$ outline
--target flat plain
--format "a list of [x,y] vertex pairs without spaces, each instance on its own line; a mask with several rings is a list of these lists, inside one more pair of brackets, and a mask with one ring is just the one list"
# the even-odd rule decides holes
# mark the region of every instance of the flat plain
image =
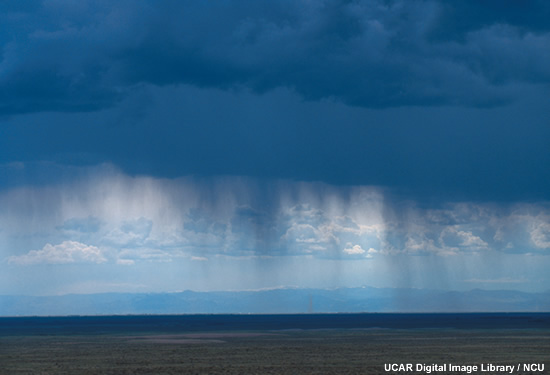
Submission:
[[[0,373],[8,375],[37,374],[45,375],[142,374],[390,374],[384,370],[384,364],[396,363],[451,364],[462,365],[537,363],[546,365],[544,371],[531,373],[548,374],[550,365],[550,329],[470,329],[333,329],[297,330],[217,331],[182,333],[173,333],[165,331],[106,334],[102,333],[71,334],[5,335],[0,337]],[[519,371],[514,374],[525,374],[530,372]],[[443,374],[452,372],[434,372],[431,374]],[[492,375],[489,371],[478,374]]]

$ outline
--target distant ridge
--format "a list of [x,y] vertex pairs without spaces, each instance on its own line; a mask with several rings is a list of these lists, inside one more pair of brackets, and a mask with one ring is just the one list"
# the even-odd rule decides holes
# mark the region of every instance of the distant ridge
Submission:
[[281,288],[252,291],[200,292],[188,291],[169,293],[114,293],[50,296],[0,296],[0,316],[35,316],[149,314],[244,313],[325,313],[348,312],[550,312],[550,292],[536,293],[503,290],[491,291],[477,289],[463,292],[420,289],[359,287],[355,288],[320,289]]

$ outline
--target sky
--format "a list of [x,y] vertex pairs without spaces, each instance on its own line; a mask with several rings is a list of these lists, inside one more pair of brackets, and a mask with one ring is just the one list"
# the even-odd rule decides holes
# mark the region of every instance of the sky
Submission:
[[550,5],[549,1],[474,0],[341,0],[99,1],[32,0],[0,3],[0,286],[0,294],[55,295],[72,293],[249,290],[285,287],[326,288],[368,286],[451,290],[506,289],[536,292],[550,290]]

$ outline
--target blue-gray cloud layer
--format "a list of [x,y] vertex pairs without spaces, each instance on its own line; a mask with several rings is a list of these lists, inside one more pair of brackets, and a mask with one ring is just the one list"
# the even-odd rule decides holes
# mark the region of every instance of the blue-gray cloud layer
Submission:
[[72,254],[90,262],[125,260],[148,260],[187,257],[249,256],[253,257],[304,256],[341,259],[369,258],[399,254],[450,256],[461,256],[465,254],[530,254],[548,255],[550,248],[550,209],[547,203],[492,204],[471,202],[449,203],[430,208],[422,207],[414,202],[391,199],[391,193],[373,187],[337,187],[319,183],[299,183],[273,180],[268,183],[244,178],[190,179],[166,180],[147,177],[132,178],[111,169],[105,169],[101,176],[93,175],[79,182],[41,188],[18,188],[0,194],[3,209],[0,213],[0,237],[6,245],[2,253],[16,263],[48,262],[48,254],[54,263],[69,262]]
[[291,285],[325,287],[361,285],[423,287],[449,289],[488,286],[530,290],[546,290],[549,284],[547,271],[550,257],[550,208],[547,202],[496,204],[473,202],[450,202],[427,208],[414,201],[398,201],[383,189],[368,187],[340,187],[319,183],[256,180],[248,178],[168,179],[128,176],[109,167],[81,172],[85,177],[76,181],[38,187],[18,187],[0,192],[0,276],[2,293],[52,293],[114,291],[145,287],[149,292],[185,289],[244,289]]
[[543,86],[547,90],[550,79],[550,29],[547,21],[550,17],[550,7],[546,1],[342,1],[231,1],[209,2],[183,1],[86,1],[74,2],[57,0],[2,4],[1,21],[5,29],[0,35],[2,54],[0,66],[0,113],[8,114],[48,111],[88,111],[112,106],[141,84],[164,85],[185,84],[226,89],[245,88],[259,93],[285,86],[308,100],[331,99],[355,106],[374,108],[410,105],[429,105],[496,106],[518,98],[527,87]]

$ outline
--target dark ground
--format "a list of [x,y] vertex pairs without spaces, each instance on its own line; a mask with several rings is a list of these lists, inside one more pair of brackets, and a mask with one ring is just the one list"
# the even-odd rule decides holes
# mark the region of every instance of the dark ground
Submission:
[[[543,374],[550,374],[550,329],[470,329],[365,329],[361,330],[332,329],[328,330],[279,330],[244,332],[213,331],[200,333],[137,332],[120,334],[24,335],[0,335],[0,371],[1,375],[38,374],[46,375],[53,374],[87,375],[96,374],[342,374],[390,374],[384,371],[384,363],[411,363],[438,364],[449,363],[461,365],[537,363],[546,365]],[[477,374],[492,375],[490,371]],[[517,371],[513,374],[523,374],[528,372]],[[431,372],[438,375],[444,372]]]

